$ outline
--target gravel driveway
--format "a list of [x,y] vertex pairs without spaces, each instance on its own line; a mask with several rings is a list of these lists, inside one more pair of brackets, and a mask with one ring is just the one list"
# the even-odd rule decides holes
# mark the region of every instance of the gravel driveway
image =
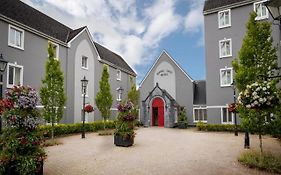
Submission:
[[[68,136],[60,139],[63,143],[63,145],[47,147],[48,157],[44,165],[44,175],[80,175],[84,174],[95,175],[166,175],[188,175],[192,174],[209,175],[249,175],[268,174],[255,170],[246,168],[237,162],[237,156],[243,151],[244,137],[242,133],[236,138],[233,133],[201,132],[191,129],[183,130],[152,127],[154,128],[138,128],[134,146],[128,148],[116,147],[113,143],[113,136],[99,136],[95,133],[86,134],[86,139],[81,140],[81,135]],[[268,150],[281,156],[281,146],[279,141],[269,137],[264,137],[264,150]],[[258,136],[251,136],[251,148],[258,149]]]

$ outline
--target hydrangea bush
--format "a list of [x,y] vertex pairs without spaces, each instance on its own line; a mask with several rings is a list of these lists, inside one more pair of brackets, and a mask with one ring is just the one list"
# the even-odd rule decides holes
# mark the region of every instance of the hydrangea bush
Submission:
[[134,138],[135,135],[134,128],[135,121],[137,117],[135,116],[136,112],[133,103],[129,101],[125,102],[118,104],[118,109],[119,113],[117,118],[115,135],[121,135],[121,136]]
[[268,81],[264,81],[262,82],[256,82],[250,85],[247,85],[245,91],[243,91],[239,93],[238,102],[246,107],[246,108],[251,109],[262,109],[274,107],[278,101],[279,101],[277,92],[276,87],[272,82]]
[[38,110],[36,106],[38,102],[38,96],[36,91],[30,87],[26,86],[16,86],[6,92],[6,98],[0,101],[0,110],[6,123],[6,129],[0,138],[0,174],[5,172],[9,166],[15,166],[17,174],[35,174],[38,170],[46,156],[42,145],[43,139],[42,134],[38,131],[39,119],[39,114]]

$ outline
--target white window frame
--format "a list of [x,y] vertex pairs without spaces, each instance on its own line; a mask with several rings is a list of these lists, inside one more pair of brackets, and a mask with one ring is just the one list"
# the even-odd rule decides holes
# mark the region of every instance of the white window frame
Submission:
[[14,83],[15,79],[15,70],[14,68],[13,84],[9,84],[9,67],[12,66],[10,67],[15,67],[20,68],[21,72],[20,70],[20,85],[23,85],[23,71],[24,67],[21,65],[14,64],[12,63],[8,63],[7,66],[7,88],[13,88],[14,85],[15,87],[15,81]]
[[[228,115],[229,115],[228,107],[226,105],[225,107],[221,107],[221,124],[234,124],[234,113],[231,113],[232,121],[230,122],[228,121],[229,117]],[[227,111],[227,122],[223,122],[223,109],[226,109]]]
[[[198,107],[194,107],[193,110],[193,122],[195,123],[200,122],[207,123],[208,119],[208,115],[207,117],[207,120],[195,120],[195,110],[206,110],[206,116],[207,114],[207,107],[203,107],[202,106]],[[202,118],[204,118],[203,116]]]
[[[232,86],[233,80],[233,68],[231,67],[227,68],[229,67],[225,67],[225,68],[220,69],[220,86],[223,87],[228,87]],[[231,80],[230,84],[222,84],[222,71],[226,71],[227,70],[231,70],[230,75],[231,73]]]
[[[9,46],[19,49],[24,50],[24,30],[9,24],[8,27],[8,46]],[[10,35],[10,31],[11,29],[18,30],[16,31],[22,32],[21,45],[21,47],[17,46],[17,45],[10,42],[11,37]],[[16,38],[16,35],[15,36]]]
[[[258,15],[255,19],[256,20],[261,20],[269,18],[269,13],[267,8],[265,6],[266,10],[266,15],[262,16],[259,17]],[[263,1],[256,2],[253,4],[254,12],[256,12],[256,5],[258,4],[265,5],[263,3],[269,0],[261,0]]]
[[[86,70],[90,69],[89,68],[88,64],[89,65],[88,63],[88,59],[90,59],[86,56],[82,56],[81,59],[81,68],[85,69]],[[83,66],[83,58],[86,58],[86,67]]]
[[59,60],[59,44],[57,44],[53,42],[51,42],[55,47],[56,45],[56,49],[55,58],[57,60]]
[[[223,28],[230,27],[231,25],[231,9],[226,9],[228,10],[219,11],[218,14],[218,26],[220,29]],[[223,13],[224,13],[227,12],[229,13],[229,24],[221,25],[220,18],[220,14]],[[225,21],[225,17],[224,15],[224,19]]]
[[117,93],[116,94],[116,100],[120,102],[121,100],[122,102],[122,90],[121,92],[120,87],[116,89]]
[[[232,57],[230,56],[232,56],[232,39],[231,38],[227,39],[226,38],[222,40],[219,40],[219,54],[220,58]],[[221,44],[221,43],[229,41],[229,45],[230,49],[229,55],[222,55]]]
[[[117,79],[117,81],[121,81],[121,70],[117,70],[117,75],[116,73]],[[119,76],[118,77],[118,75],[119,75]]]

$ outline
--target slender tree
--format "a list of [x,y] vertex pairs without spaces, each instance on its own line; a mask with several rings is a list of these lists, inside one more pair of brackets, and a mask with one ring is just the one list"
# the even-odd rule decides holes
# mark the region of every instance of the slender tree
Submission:
[[[232,63],[235,71],[236,72],[235,77],[236,86],[241,95],[241,93],[246,94],[252,86],[253,84],[258,83],[271,82],[272,87],[276,87],[279,80],[275,78],[270,78],[277,74],[278,66],[276,51],[276,48],[272,47],[273,40],[271,36],[271,27],[270,23],[266,22],[262,22],[255,20],[256,16],[257,16],[255,12],[250,14],[250,18],[247,24],[247,31],[245,36],[243,40],[242,47],[239,52],[239,58],[234,60]],[[259,134],[261,153],[262,151],[262,134],[265,132],[267,123],[266,118],[269,118],[270,114],[271,114],[273,109],[255,109],[250,106],[241,105],[239,108],[239,114],[242,119],[242,123],[249,131],[255,132]],[[257,103],[263,102],[264,99],[259,98],[253,103]],[[253,94],[254,98],[258,98],[257,94]]]
[[111,113],[110,109],[112,105],[113,101],[112,94],[111,96],[111,91],[109,81],[109,77],[108,68],[105,64],[103,67],[101,80],[99,82],[99,87],[100,89],[96,96],[96,97],[95,101],[98,108],[101,113],[103,119],[104,125],[104,130],[105,128],[105,121],[110,118]]
[[135,108],[138,108],[139,106],[139,92],[136,88],[136,85],[134,84],[132,84],[130,91],[128,93],[128,100],[132,102],[133,103]]
[[46,62],[45,74],[45,78],[42,81],[42,86],[40,90],[41,103],[43,106],[43,115],[44,119],[52,125],[51,136],[53,140],[54,138],[54,124],[59,122],[62,118],[65,104],[66,102],[66,98],[64,88],[64,76],[62,71],[61,70],[60,66],[60,62],[58,58],[55,58],[54,51],[54,46],[53,44],[49,42],[48,45],[48,58]]

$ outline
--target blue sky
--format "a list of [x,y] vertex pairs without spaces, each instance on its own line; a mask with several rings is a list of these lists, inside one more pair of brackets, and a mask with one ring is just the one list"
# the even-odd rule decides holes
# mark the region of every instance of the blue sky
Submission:
[[202,11],[204,0],[85,0],[81,1],[71,0],[21,0],[73,29],[87,25],[95,40],[113,51],[119,54],[137,71],[138,75],[137,83],[141,81],[155,60],[163,50],[167,51],[193,79],[205,79],[204,33],[203,28],[203,16]]

